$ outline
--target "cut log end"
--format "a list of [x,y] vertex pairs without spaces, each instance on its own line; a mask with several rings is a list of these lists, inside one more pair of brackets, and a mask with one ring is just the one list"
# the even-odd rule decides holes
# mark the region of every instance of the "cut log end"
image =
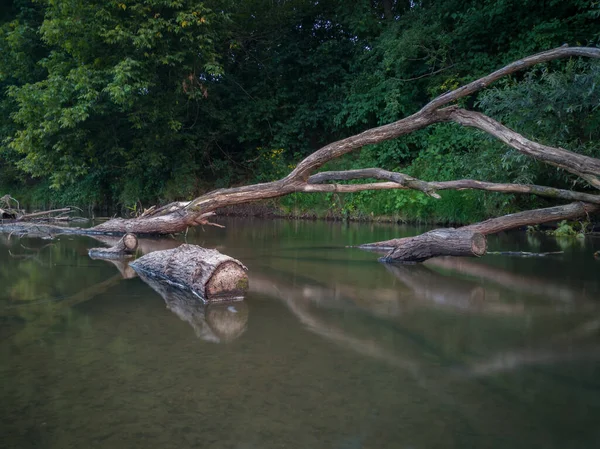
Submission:
[[124,235],[122,239],[124,248],[130,252],[134,252],[137,248],[138,244],[138,240],[135,234],[129,233],[128,233]]
[[116,259],[128,257],[131,257],[138,247],[138,240],[135,234],[127,233],[113,246],[108,248],[93,248],[88,251],[89,256],[94,259]]
[[473,256],[480,257],[486,254],[487,248],[487,239],[483,234],[479,233],[473,233],[471,240],[471,245]]
[[248,277],[246,271],[237,263],[233,261],[226,261],[217,267],[205,285],[205,295],[208,300],[214,301],[220,298],[243,297],[248,289]]

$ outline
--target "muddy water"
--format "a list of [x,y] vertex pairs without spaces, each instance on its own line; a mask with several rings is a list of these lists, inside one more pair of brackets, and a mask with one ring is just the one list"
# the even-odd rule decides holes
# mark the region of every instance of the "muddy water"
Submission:
[[[563,255],[528,259],[489,255],[481,259],[439,259],[420,266],[386,267],[376,262],[377,255],[345,246],[417,233],[418,229],[407,227],[330,223],[222,219],[227,229],[199,229],[187,235],[187,242],[216,248],[249,266],[251,291],[244,302],[205,307],[180,292],[158,292],[124,266],[87,258],[87,249],[99,244],[88,237],[62,237],[54,241],[0,237],[0,448],[449,448],[597,448],[600,443],[600,264],[591,255],[600,248],[600,239],[565,241],[516,233],[490,238],[490,250],[564,251]],[[142,251],[175,247],[181,240],[142,241]]]

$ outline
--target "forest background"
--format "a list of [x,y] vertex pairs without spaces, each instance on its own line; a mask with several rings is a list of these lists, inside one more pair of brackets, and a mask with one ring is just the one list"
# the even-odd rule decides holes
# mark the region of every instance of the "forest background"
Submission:
[[[411,115],[434,97],[487,74],[516,59],[561,45],[596,46],[600,43],[600,2],[588,0],[352,0],[206,0],[87,1],[79,0],[13,0],[0,5],[0,194],[8,193],[38,207],[65,205],[119,208],[134,214],[151,205],[195,197],[212,189],[278,179],[288,174],[298,161],[329,142]],[[574,58],[540,65],[509,77],[463,101],[470,109],[481,111],[533,140],[599,158],[600,154],[600,62]],[[531,183],[584,191],[588,188],[574,177],[522,155],[481,132],[445,122],[394,140],[370,146],[328,164],[326,170],[378,167],[436,181],[471,178],[495,182]],[[419,192],[388,190],[347,194],[297,193],[270,203],[280,214],[358,218],[389,217],[402,220],[445,223],[465,223],[554,203],[538,198],[473,191],[446,191],[438,201]]]

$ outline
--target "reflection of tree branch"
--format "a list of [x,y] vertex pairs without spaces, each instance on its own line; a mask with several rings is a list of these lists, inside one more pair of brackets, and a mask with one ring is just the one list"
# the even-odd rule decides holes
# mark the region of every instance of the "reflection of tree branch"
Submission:
[[278,284],[271,280],[253,275],[250,281],[250,291],[281,299],[303,324],[311,331],[328,339],[351,349],[361,354],[385,361],[393,366],[405,369],[416,375],[418,366],[415,362],[401,358],[380,347],[376,341],[360,339],[347,334],[342,330],[320,320],[312,315],[303,304],[310,295],[310,289],[289,287],[283,284]]
[[[401,357],[386,350],[375,340],[357,338],[339,328],[316,317],[309,310],[309,301],[313,302],[315,293],[318,303],[329,289],[311,285],[291,285],[254,274],[250,278],[250,291],[282,300],[294,315],[312,332],[363,355],[384,361],[393,366],[408,370],[422,382],[426,382],[425,366],[414,360]],[[503,372],[512,371],[528,366],[542,365],[574,361],[586,358],[600,358],[600,347],[576,348],[567,347],[559,348],[554,347],[548,348],[540,348],[520,349],[505,351],[479,362],[475,361],[464,364],[458,361],[453,362],[455,368],[449,370],[446,374],[460,377],[469,376],[488,376]],[[429,296],[432,301],[472,310],[482,306],[478,301],[487,300],[485,290],[475,283],[444,277],[422,266],[387,267],[407,269],[399,270],[401,281],[416,291]],[[495,313],[499,311],[503,313],[518,313],[522,306],[514,307],[499,303],[490,309]],[[600,328],[600,319],[585,324],[582,335],[587,336]],[[432,283],[438,283],[437,287],[430,289]],[[445,291],[448,296],[443,296]]]
[[581,360],[595,360],[600,359],[600,346],[595,346],[588,348],[573,348],[569,347],[560,349],[552,348],[525,349],[518,351],[509,351],[498,354],[490,358],[480,362],[474,362],[465,367],[464,371],[467,375],[476,377],[493,375],[512,371],[529,366],[548,365],[563,362],[571,362]]
[[11,258],[27,260],[32,260],[39,264],[39,265],[43,265],[43,263],[39,258],[37,254],[13,254],[11,250],[9,250],[8,253]]
[[25,328],[18,332],[14,338],[14,342],[18,345],[32,342],[42,337],[50,328],[56,324],[65,312],[76,305],[89,300],[111,288],[122,280],[120,274],[85,289],[63,300],[56,299],[46,300],[34,303],[30,302],[2,310],[0,315],[17,316],[22,316],[27,322]]

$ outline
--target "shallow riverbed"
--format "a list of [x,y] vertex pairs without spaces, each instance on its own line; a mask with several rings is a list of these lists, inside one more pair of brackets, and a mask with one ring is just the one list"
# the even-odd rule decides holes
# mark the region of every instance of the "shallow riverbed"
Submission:
[[[436,259],[422,265],[389,267],[378,263],[376,254],[345,247],[425,231],[411,227],[275,220],[219,219],[227,228],[189,231],[187,242],[217,249],[240,260],[249,267],[250,292],[243,302],[205,307],[182,294],[161,296],[125,266],[88,258],[87,249],[101,244],[88,237],[63,236],[55,240],[0,238],[0,448],[343,448],[598,448],[600,440],[600,265],[591,255],[600,248],[600,239],[558,241],[547,236],[512,233],[488,238],[490,251],[561,251],[565,254],[538,259],[490,255],[477,259]],[[141,251],[172,248],[184,240],[141,241]]]

